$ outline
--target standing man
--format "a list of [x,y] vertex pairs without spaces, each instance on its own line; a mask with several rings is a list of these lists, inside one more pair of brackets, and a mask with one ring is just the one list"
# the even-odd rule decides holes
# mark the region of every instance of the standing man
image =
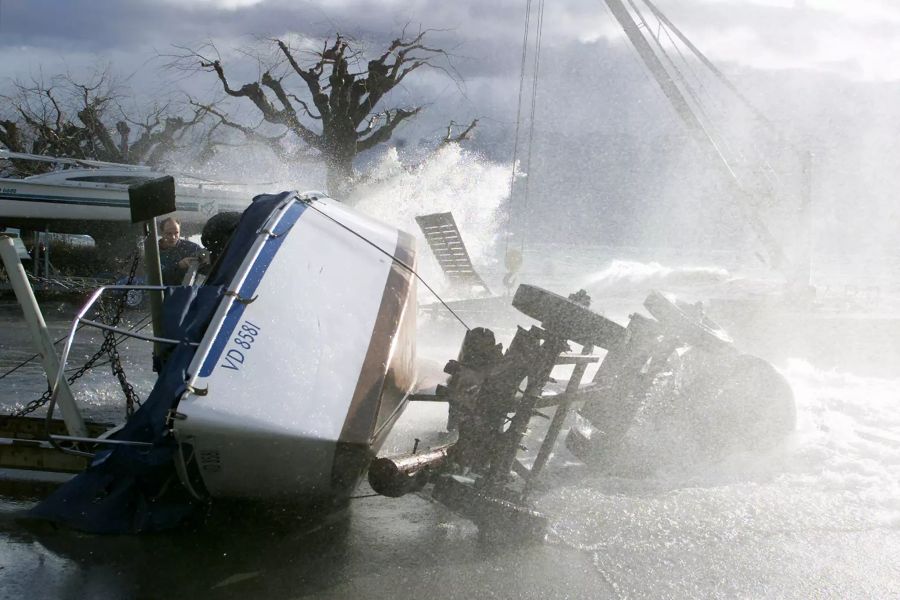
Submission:
[[165,285],[180,285],[192,261],[198,259],[203,250],[200,246],[180,237],[180,224],[175,218],[169,217],[161,222],[161,237],[159,241],[160,260],[163,283]]

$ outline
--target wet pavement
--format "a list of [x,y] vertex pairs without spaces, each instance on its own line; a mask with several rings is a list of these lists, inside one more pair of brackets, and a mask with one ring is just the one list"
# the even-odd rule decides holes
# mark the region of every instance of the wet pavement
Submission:
[[[218,508],[194,527],[162,534],[98,537],[21,519],[21,513],[38,499],[37,494],[0,497],[0,599],[315,598],[798,598],[888,598],[900,595],[900,493],[900,418],[896,410],[897,379],[866,378],[819,370],[799,361],[782,367],[798,398],[798,430],[783,446],[761,455],[739,455],[702,468],[674,468],[639,479],[596,474],[559,448],[535,502],[551,519],[551,531],[544,542],[496,544],[481,539],[473,525],[418,494],[395,499],[374,496],[364,483],[347,509],[326,518],[271,510]],[[383,453],[409,451],[417,437],[427,446],[430,434],[442,431],[447,409],[431,403],[411,406],[395,428]],[[121,392],[108,379],[108,365],[75,388],[88,413],[98,418],[121,416]],[[28,357],[27,335],[14,306],[0,306],[2,371]],[[39,369],[28,367],[0,381],[0,398],[5,409],[44,390]],[[145,363],[150,352],[142,342],[130,343],[125,364],[143,396],[153,382]],[[67,330],[70,306],[44,306],[52,336]],[[448,338],[421,345],[435,359],[452,357],[456,341]],[[90,356],[100,337],[83,337],[72,360]]]
[[[481,544],[475,527],[436,504],[416,495],[394,500],[377,496],[364,483],[347,509],[324,517],[255,509],[218,509],[189,530],[141,536],[92,536],[21,518],[23,511],[34,504],[47,487],[19,487],[17,495],[0,498],[0,598],[94,598],[239,597],[268,598],[325,597],[452,597],[491,596],[495,588],[497,597],[552,597],[565,588],[575,597],[592,597],[596,591],[588,560],[571,550],[569,560],[582,560],[587,577],[581,584],[571,580],[571,565],[564,568],[559,550],[536,545],[516,548]],[[72,387],[89,419],[116,419],[121,409],[121,392],[108,379],[109,367],[103,364]],[[3,373],[33,355],[29,336],[16,304],[0,303],[0,319],[4,324],[0,348],[0,367]],[[409,410],[393,432],[386,451],[408,450],[418,437],[428,444],[427,432],[442,430],[447,409],[429,405]],[[0,404],[5,412],[42,393],[46,386],[39,363],[33,361],[0,381]],[[147,368],[150,348],[141,342],[130,341],[122,347],[124,364],[139,391],[145,397],[154,378]],[[41,305],[53,339],[66,335],[74,309],[70,304],[49,302]],[[103,342],[99,334],[85,330],[79,332],[69,369],[77,366]],[[519,570],[523,561],[560,563],[558,577],[536,572],[523,577]],[[126,326],[140,322],[142,315],[125,313]]]

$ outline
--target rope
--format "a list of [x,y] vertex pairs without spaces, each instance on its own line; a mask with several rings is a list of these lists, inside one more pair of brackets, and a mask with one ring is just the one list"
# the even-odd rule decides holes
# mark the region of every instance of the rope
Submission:
[[[14,367],[2,374],[0,374],[0,381],[34,360],[41,355],[37,352]],[[135,331],[139,331],[145,328],[148,323],[144,323],[139,329],[135,330],[134,327],[136,327],[144,321],[149,319],[149,316],[145,316],[129,330]],[[62,336],[53,342],[54,347],[64,340],[68,337],[68,334]],[[76,332],[87,326],[86,324],[81,324],[76,328]],[[71,372],[77,370],[77,367],[73,367],[72,369],[68,369],[67,372]],[[116,343],[126,336],[122,335]],[[108,361],[100,364],[103,365],[108,364]]]
[[[40,354],[36,353],[19,364],[2,374],[0,374],[0,381],[34,360],[40,356]],[[55,346],[57,345],[68,337],[68,334],[66,334],[54,341],[53,344]],[[75,330],[77,331],[86,325],[82,324]]]
[[375,497],[382,496],[381,494],[375,493],[371,493],[373,494],[368,494],[353,496],[350,497],[349,500],[354,500],[370,498]]
[[[542,40],[542,31],[544,7],[544,0],[539,0],[537,28],[536,32],[535,49],[532,85],[529,129],[528,148],[526,163],[526,174],[522,213],[524,218],[527,218],[527,212],[529,197],[531,166],[533,143],[536,106],[536,101],[539,77],[539,68]],[[521,236],[519,242],[519,249],[520,253],[524,253],[524,236]]]
[[518,96],[512,165],[510,177],[510,205],[507,213],[504,255],[509,258],[509,244],[511,233],[511,221],[514,193],[514,188],[518,157],[519,138],[521,122],[521,117],[525,77],[525,69],[527,54],[528,40],[530,27],[531,7],[532,0],[527,0],[526,7],[525,23],[522,47],[522,53],[520,69],[520,82]]
[[462,325],[469,332],[470,328],[465,322],[418,273],[415,269],[390,253],[386,251],[372,241],[343,223],[329,215],[312,204],[312,199],[305,199],[301,201],[314,210],[336,224],[365,242],[389,258],[394,262],[406,269],[420,281],[438,300]]
[[[682,61],[697,81],[701,92],[707,87],[683,54],[672,34],[690,50],[721,84],[734,94],[744,107],[749,110],[753,117],[764,125],[766,130],[780,138],[773,124],[714,66],[650,0],[642,0],[657,20],[659,28],[663,31]],[[781,176],[771,163],[763,150],[751,141],[750,148],[754,158],[763,164],[762,174],[763,192],[768,196],[776,196],[775,190],[784,186]],[[739,178],[736,168],[751,169],[750,159],[739,144],[734,143],[720,126],[715,131],[722,149],[737,156],[735,161],[727,161],[729,170],[743,188],[746,183]],[[713,126],[714,122],[700,97],[688,84],[688,80],[676,65],[663,47],[658,35],[652,36],[662,54],[683,83],[687,92],[695,103],[706,122]],[[628,1],[649,32],[649,26],[633,0]],[[721,119],[728,120],[723,108],[717,107],[716,113]],[[720,150],[721,160],[726,160],[724,153]],[[707,128],[707,134],[711,136],[712,132]],[[760,208],[754,204],[754,209]]]

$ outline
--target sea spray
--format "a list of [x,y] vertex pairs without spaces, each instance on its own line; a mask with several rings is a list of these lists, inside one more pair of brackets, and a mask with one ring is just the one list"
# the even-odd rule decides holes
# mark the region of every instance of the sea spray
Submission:
[[[498,259],[498,248],[502,244],[507,227],[506,209],[509,196],[510,165],[492,162],[455,144],[447,144],[428,155],[420,162],[412,164],[403,161],[395,148],[388,149],[358,176],[353,189],[348,196],[339,199],[368,215],[409,232],[417,238],[419,273],[440,293],[450,293],[440,269],[432,256],[415,220],[416,216],[438,212],[452,212],[473,262],[478,269],[502,270],[502,256]],[[235,184],[234,189],[246,190],[248,204],[254,195],[292,190],[303,191],[324,190],[325,170],[318,162],[284,162],[276,159],[267,151],[250,147],[222,148],[212,161],[199,168],[183,168],[181,172]],[[420,285],[420,299],[424,302],[435,301],[430,293]]]
[[634,292],[636,288],[643,290],[665,287],[718,283],[727,279],[729,275],[727,270],[719,267],[669,267],[656,262],[641,262],[625,260],[613,260],[601,270],[589,275],[584,279],[583,284],[589,291],[624,293]]
[[280,160],[269,150],[250,144],[231,147],[225,146],[218,148],[214,158],[201,165],[194,164],[182,153],[174,153],[171,162],[172,166],[170,170],[172,174],[199,178],[199,181],[208,180],[231,190],[246,192],[248,206],[254,195],[279,193],[286,191],[325,191],[325,169],[321,161],[310,158],[290,161]]
[[[491,162],[454,144],[448,144],[435,152],[418,165],[403,165],[395,149],[387,151],[373,167],[366,181],[357,186],[348,201],[362,211],[374,217],[397,226],[415,235],[418,241],[420,274],[438,291],[446,290],[440,269],[427,249],[427,245],[415,221],[415,216],[439,212],[452,212],[473,262],[476,266],[489,267],[497,262],[495,254],[498,241],[502,241],[505,222],[505,204],[509,195],[509,166]],[[425,298],[421,289],[420,298]]]
[[[539,507],[555,515],[554,542],[589,555],[597,572],[623,597],[659,596],[694,597],[716,590],[714,596],[767,597],[796,587],[796,582],[806,580],[811,569],[817,573],[815,584],[827,587],[840,581],[845,558],[831,550],[832,546],[891,535],[900,521],[900,419],[896,412],[897,378],[862,377],[841,371],[817,369],[804,360],[791,359],[782,370],[795,392],[798,416],[797,431],[779,447],[766,452],[727,456],[714,464],[668,468],[642,477],[610,476],[573,464],[563,451],[556,460],[558,469],[550,469],[551,491],[539,499]],[[873,546],[870,559],[877,561],[886,554]],[[842,569],[828,571],[840,563]]]

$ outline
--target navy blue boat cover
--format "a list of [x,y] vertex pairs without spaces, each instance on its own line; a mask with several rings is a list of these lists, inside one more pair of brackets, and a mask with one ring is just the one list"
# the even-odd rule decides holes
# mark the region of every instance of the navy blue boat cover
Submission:
[[165,337],[183,341],[170,354],[151,393],[141,407],[111,439],[150,442],[153,446],[116,446],[99,451],[88,468],[63,485],[26,513],[28,517],[48,520],[90,533],[132,533],[163,530],[179,525],[199,507],[182,492],[173,460],[178,445],[165,424],[170,411],[175,408],[186,389],[186,371],[196,351],[194,344],[202,339],[226,289],[258,236],[258,232],[269,217],[293,192],[257,196],[245,211],[223,254],[202,287],[170,287],[165,292],[163,333]]

